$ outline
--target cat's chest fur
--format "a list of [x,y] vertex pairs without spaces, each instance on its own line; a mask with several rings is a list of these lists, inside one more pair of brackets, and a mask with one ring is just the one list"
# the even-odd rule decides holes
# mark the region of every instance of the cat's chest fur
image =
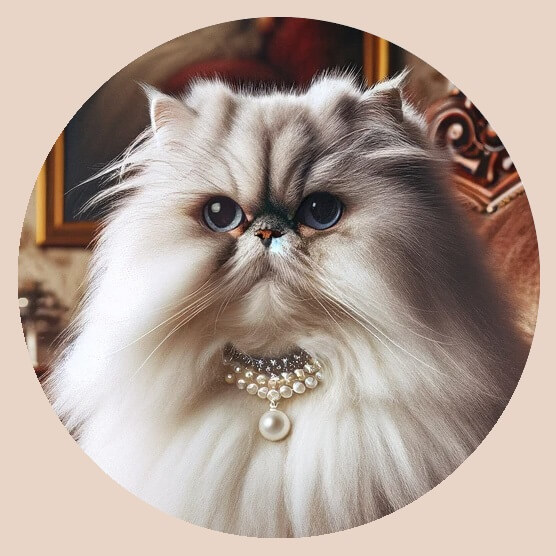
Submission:
[[[267,408],[267,403],[226,385],[209,392],[186,412],[171,419],[146,411],[98,411],[89,424],[81,443],[86,452],[117,482],[157,508],[195,524],[222,531],[262,537],[303,536],[348,528],[368,522],[408,503],[428,490],[451,471],[468,454],[447,421],[443,430],[456,443],[449,452],[428,433],[423,419],[398,404],[368,397],[347,399],[334,398],[327,394],[326,388],[286,401],[280,406],[292,419],[292,431],[284,441],[274,443],[266,440],[258,433],[258,419]],[[431,415],[425,418],[444,419],[441,415]]]

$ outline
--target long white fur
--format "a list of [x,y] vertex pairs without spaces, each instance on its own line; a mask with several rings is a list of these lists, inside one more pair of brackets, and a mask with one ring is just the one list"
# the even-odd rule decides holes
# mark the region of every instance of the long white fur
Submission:
[[[148,89],[152,126],[108,172],[121,178],[104,196],[114,202],[95,250],[88,292],[63,354],[46,385],[55,408],[87,454],[117,482],[153,506],[198,525],[232,533],[263,537],[305,536],[341,530],[374,520],[420,497],[452,472],[485,437],[510,397],[527,353],[515,336],[511,322],[481,264],[481,255],[446,187],[443,157],[427,142],[424,121],[404,102],[401,123],[393,112],[400,82],[387,82],[369,91],[360,90],[349,78],[324,77],[305,92],[234,92],[219,82],[201,82],[179,100]],[[222,382],[221,348],[229,341],[252,354],[274,354],[295,344],[322,359],[326,382],[314,391],[282,404],[294,424],[289,438],[274,444],[260,437],[256,426],[266,404]],[[201,223],[199,206],[208,195],[223,194],[234,198],[254,220],[265,215],[262,202],[269,194],[291,214],[306,192],[331,188],[347,205],[336,230],[305,237],[292,230],[277,250],[266,253],[248,227],[240,238],[212,232]],[[314,145],[306,137],[310,129],[320,141],[304,184],[285,183],[286,167]],[[270,185],[263,187],[265,163]]]

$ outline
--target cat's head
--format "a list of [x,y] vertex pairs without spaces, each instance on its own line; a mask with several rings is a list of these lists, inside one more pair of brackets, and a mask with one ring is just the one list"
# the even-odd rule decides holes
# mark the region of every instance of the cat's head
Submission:
[[194,326],[198,338],[232,343],[249,352],[275,354],[314,335],[337,337],[343,327],[357,321],[361,332],[373,322],[390,318],[399,302],[422,303],[428,273],[442,271],[433,254],[425,271],[422,258],[435,251],[437,238],[450,235],[440,225],[445,203],[438,186],[438,159],[428,142],[422,120],[402,97],[399,80],[387,81],[365,91],[348,78],[321,77],[304,92],[265,92],[235,91],[220,82],[203,81],[194,85],[182,98],[172,98],[149,88],[151,126],[117,167],[124,177],[112,191],[129,191],[111,217],[100,243],[118,252],[116,268],[109,272],[120,279],[129,273],[127,298],[146,327],[157,326],[163,306],[172,326],[183,325],[175,334]]

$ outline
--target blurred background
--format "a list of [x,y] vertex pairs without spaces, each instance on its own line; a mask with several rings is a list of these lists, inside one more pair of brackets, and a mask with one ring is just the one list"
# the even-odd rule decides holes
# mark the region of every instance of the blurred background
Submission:
[[[147,102],[138,83],[148,83],[170,94],[182,91],[193,78],[218,76],[233,84],[268,84],[288,87],[308,85],[315,75],[328,70],[349,70],[363,83],[371,84],[408,67],[412,70],[405,90],[410,99],[430,119],[437,141],[450,145],[454,154],[454,182],[476,214],[494,213],[502,205],[522,192],[521,182],[505,149],[480,112],[439,73],[417,57],[382,39],[355,29],[321,21],[293,18],[257,18],[226,23],[202,29],[174,39],[152,50],[131,63],[105,83],[83,106],[67,125],[45,162],[30,200],[22,231],[19,262],[19,301],[25,335],[33,363],[40,375],[51,363],[53,340],[67,324],[83,290],[83,282],[91,252],[89,244],[98,228],[99,212],[82,212],[83,204],[103,186],[96,180],[83,183],[121,153],[148,123]],[[537,307],[528,326],[531,336]],[[474,221],[479,228],[486,230],[483,219]]]

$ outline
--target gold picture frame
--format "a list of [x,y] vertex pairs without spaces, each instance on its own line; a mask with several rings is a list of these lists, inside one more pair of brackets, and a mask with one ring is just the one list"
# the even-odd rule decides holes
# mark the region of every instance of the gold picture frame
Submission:
[[64,151],[64,134],[63,131],[54,144],[45,162],[42,167],[36,183],[36,241],[39,246],[82,247],[87,246],[93,238],[99,223],[95,221],[82,221],[76,222],[66,221],[64,217],[64,202],[65,198],[64,175],[65,156]]
[[386,40],[371,34],[363,33],[363,67],[364,75],[368,85],[384,80],[389,76],[391,63],[390,48],[390,43]]

